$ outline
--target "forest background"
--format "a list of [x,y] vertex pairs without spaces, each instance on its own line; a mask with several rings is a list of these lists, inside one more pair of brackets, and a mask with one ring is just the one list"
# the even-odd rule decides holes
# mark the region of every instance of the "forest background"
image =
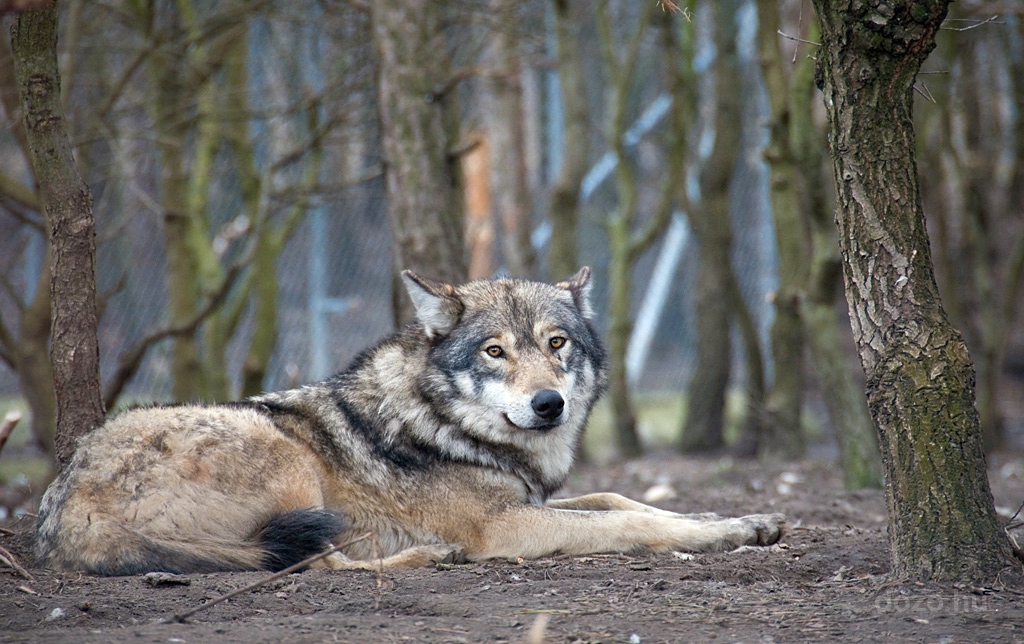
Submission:
[[[821,95],[815,88],[817,24],[807,1],[660,3],[463,1],[426,4],[425,50],[403,53],[358,2],[62,3],[59,48],[63,105],[80,170],[93,196],[97,223],[101,369],[106,406],[153,400],[225,400],[326,377],[394,326],[404,313],[392,277],[410,248],[435,248],[434,238],[457,239],[456,260],[434,255],[411,267],[449,279],[507,274],[558,280],[585,263],[596,267],[596,309],[613,358],[613,387],[596,428],[591,450],[598,459],[668,444],[687,450],[798,457],[839,452],[850,486],[878,485],[873,439],[845,309]],[[1024,368],[1024,330],[1019,313],[1024,271],[1024,220],[1021,216],[1024,127],[1024,24],[1011,3],[955,2],[914,89],[921,190],[944,308],[965,337],[977,371],[978,407],[988,449],[1024,446],[1020,383]],[[51,328],[45,227],[20,117],[7,40],[0,47],[0,91],[7,120],[0,135],[0,361],[0,393],[29,416],[18,431],[32,432],[27,446],[53,453],[53,377],[46,356]],[[380,87],[389,81],[386,68],[401,72],[390,81],[415,92],[446,154],[432,162],[438,189],[420,189],[436,203],[408,204],[412,219],[390,228]],[[447,213],[436,232],[431,208]]]

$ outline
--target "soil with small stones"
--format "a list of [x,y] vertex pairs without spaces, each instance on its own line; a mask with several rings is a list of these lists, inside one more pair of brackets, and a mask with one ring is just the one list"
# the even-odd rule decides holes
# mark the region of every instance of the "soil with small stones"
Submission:
[[[678,494],[654,504],[678,512],[713,511],[727,516],[780,510],[790,516],[791,528],[779,545],[720,554],[558,557],[522,562],[497,561],[383,573],[312,571],[286,576],[195,614],[184,623],[174,623],[172,617],[265,577],[266,573],[223,573],[163,577],[100,578],[28,568],[29,579],[0,560],[0,641],[5,642],[336,642],[618,642],[868,640],[943,642],[1024,641],[1024,588],[1004,587],[996,580],[988,587],[897,584],[889,578],[884,495],[879,491],[845,492],[833,466],[823,462],[767,463],[659,455],[606,467],[581,466],[563,491],[567,495],[610,489],[640,499],[647,493]],[[1024,454],[1001,454],[989,460],[996,507],[1009,516],[1024,502]],[[24,564],[31,561],[32,519],[4,523],[0,544]],[[1012,531],[1018,541],[1024,541],[1024,530]]]

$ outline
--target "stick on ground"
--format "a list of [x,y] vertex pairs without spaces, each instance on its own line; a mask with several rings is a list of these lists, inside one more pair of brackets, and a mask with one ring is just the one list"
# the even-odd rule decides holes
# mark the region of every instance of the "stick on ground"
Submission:
[[12,553],[2,546],[0,546],[0,562],[8,565],[24,577],[34,583],[36,581],[32,575],[23,567],[19,563],[16,558]]
[[204,610],[229,599],[249,591],[301,569],[350,545],[371,537],[370,532],[337,545],[333,545],[325,551],[321,552],[271,575],[246,586],[216,598],[204,604],[183,613],[177,613],[163,623],[184,623],[186,619]]

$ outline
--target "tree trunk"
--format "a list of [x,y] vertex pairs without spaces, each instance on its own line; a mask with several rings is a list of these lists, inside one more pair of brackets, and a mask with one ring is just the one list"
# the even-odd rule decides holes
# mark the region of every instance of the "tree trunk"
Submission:
[[[160,201],[163,210],[169,321],[171,325],[181,325],[194,316],[201,300],[199,272],[189,248],[190,230],[195,224],[187,202],[188,176],[185,169],[185,147],[190,139],[189,120],[181,117],[187,94],[181,70],[187,66],[184,54],[171,47],[164,47],[148,59],[152,88],[149,93],[149,106],[154,127],[161,135],[157,138]],[[197,335],[194,331],[174,338],[171,355],[172,397],[179,401],[193,401],[201,398],[203,376]]]
[[[810,224],[811,254],[806,295],[802,302],[801,316],[807,332],[811,358],[825,402],[831,427],[838,444],[839,460],[846,489],[877,488],[883,484],[877,437],[868,412],[863,386],[848,358],[841,333],[842,324],[836,310],[836,301],[842,278],[842,266],[836,226],[831,215],[830,196],[827,192],[820,132],[814,125],[812,102],[814,98],[814,63],[807,57],[794,71],[793,90],[792,145],[799,169],[797,176],[801,185],[801,208]],[[807,38],[816,42],[820,37],[816,21],[812,20]]]
[[820,77],[830,128],[829,140],[838,199],[836,214],[844,260],[844,277],[854,335],[867,381],[868,407],[878,432],[885,470],[893,573],[897,578],[993,582],[1003,572],[1019,578],[1020,564],[998,522],[988,482],[980,426],[974,403],[974,371],[961,335],[948,323],[935,283],[916,172],[912,104],[914,79],[946,14],[948,0],[934,0],[877,6],[845,0],[815,0],[824,43],[819,55]]
[[[807,344],[824,398],[832,430],[839,447],[839,461],[847,488],[880,487],[881,477],[877,443],[862,391],[847,358],[834,305],[842,272],[835,225],[832,220],[824,183],[821,138],[812,114],[814,60],[802,54],[786,78],[778,32],[781,27],[777,1],[758,3],[761,59],[772,108],[771,143],[765,155],[771,165],[773,206],[780,257],[780,285],[776,298],[776,321],[771,332],[775,364],[775,385],[766,407],[768,422],[763,452],[793,457],[804,453],[804,437],[799,424],[805,378],[802,348]],[[819,38],[815,20],[810,20],[807,34],[797,34],[813,42]]]
[[[608,391],[619,454],[624,457],[635,457],[642,453],[642,448],[626,370],[626,356],[633,326],[631,315],[632,271],[638,256],[662,233],[670,218],[674,182],[665,184],[661,203],[653,219],[638,231],[638,199],[637,182],[632,164],[626,153],[626,120],[628,101],[635,78],[634,73],[643,36],[650,23],[654,5],[647,5],[638,17],[637,25],[627,37],[625,46],[617,48],[607,1],[597,5],[597,19],[602,62],[609,81],[609,124],[607,138],[616,160],[615,181],[618,203],[606,219],[609,247],[609,268],[608,351],[609,373]],[[683,145],[681,133],[671,132],[667,176],[671,180],[681,175]],[[666,15],[662,27],[669,37],[673,36],[671,18]],[[669,63],[675,62],[668,53]]]
[[579,268],[577,230],[578,230],[580,186],[587,170],[589,112],[583,81],[583,62],[579,47],[577,28],[579,23],[575,20],[568,0],[555,0],[554,5],[558,71],[564,120],[562,163],[550,192],[549,215],[552,231],[548,255],[548,275],[551,280],[557,281],[575,273]]
[[102,423],[105,414],[100,387],[95,288],[95,222],[92,210],[92,198],[79,173],[71,149],[61,107],[60,80],[57,68],[57,10],[55,5],[19,14],[12,31],[12,48],[34,173],[41,192],[49,235],[51,266],[51,284],[50,288],[52,337],[50,352],[56,396],[56,420],[55,453],[61,468],[71,459],[77,438]]
[[688,390],[687,412],[680,439],[680,448],[684,451],[711,451],[724,447],[724,425],[726,392],[730,378],[732,349],[731,332],[734,314],[730,293],[732,236],[729,205],[729,189],[739,143],[740,117],[739,96],[734,89],[740,86],[736,55],[735,27],[730,10],[735,3],[715,3],[715,39],[718,52],[715,67],[715,127],[714,147],[700,178],[702,202],[691,208],[691,223],[699,244],[699,270],[695,291],[698,346],[697,360]]
[[771,351],[774,365],[774,376],[765,402],[764,425],[765,436],[760,445],[762,454],[789,459],[799,459],[805,455],[805,442],[801,425],[801,416],[805,386],[804,346],[805,330],[800,313],[800,302],[808,271],[808,237],[806,221],[799,203],[796,158],[791,146],[791,128],[801,126],[793,123],[792,94],[784,72],[777,31],[780,26],[777,0],[758,2],[759,47],[762,73],[770,102],[771,114],[769,122],[770,142],[764,154],[771,172],[770,194],[779,260],[779,284],[774,297],[775,315],[770,334]]
[[491,77],[484,101],[484,112],[492,157],[490,165],[491,175],[492,201],[497,219],[501,224],[504,265],[511,275],[534,278],[536,269],[535,253],[531,241],[531,202],[527,182],[522,86],[518,26],[521,20],[518,0],[490,0],[489,10],[500,26],[492,32],[488,53],[492,64]]
[[[454,110],[455,94],[440,18],[441,4],[430,0],[379,0],[370,4],[373,35],[378,56],[377,71],[378,110],[384,151],[388,213],[392,231],[396,280],[399,269],[410,269],[450,283],[460,283],[467,278],[467,265],[463,242],[462,201],[450,137],[448,110]],[[396,323],[411,321],[415,313],[397,280],[392,291]]]

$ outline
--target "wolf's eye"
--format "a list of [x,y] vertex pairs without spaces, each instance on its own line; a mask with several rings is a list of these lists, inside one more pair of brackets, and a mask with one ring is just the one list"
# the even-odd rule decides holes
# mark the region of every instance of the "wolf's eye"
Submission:
[[495,345],[490,345],[484,350],[488,355],[493,358],[499,358],[504,356],[504,351],[501,346]]
[[565,344],[567,340],[564,337],[556,336],[549,339],[549,345],[552,349],[557,350],[562,348]]

